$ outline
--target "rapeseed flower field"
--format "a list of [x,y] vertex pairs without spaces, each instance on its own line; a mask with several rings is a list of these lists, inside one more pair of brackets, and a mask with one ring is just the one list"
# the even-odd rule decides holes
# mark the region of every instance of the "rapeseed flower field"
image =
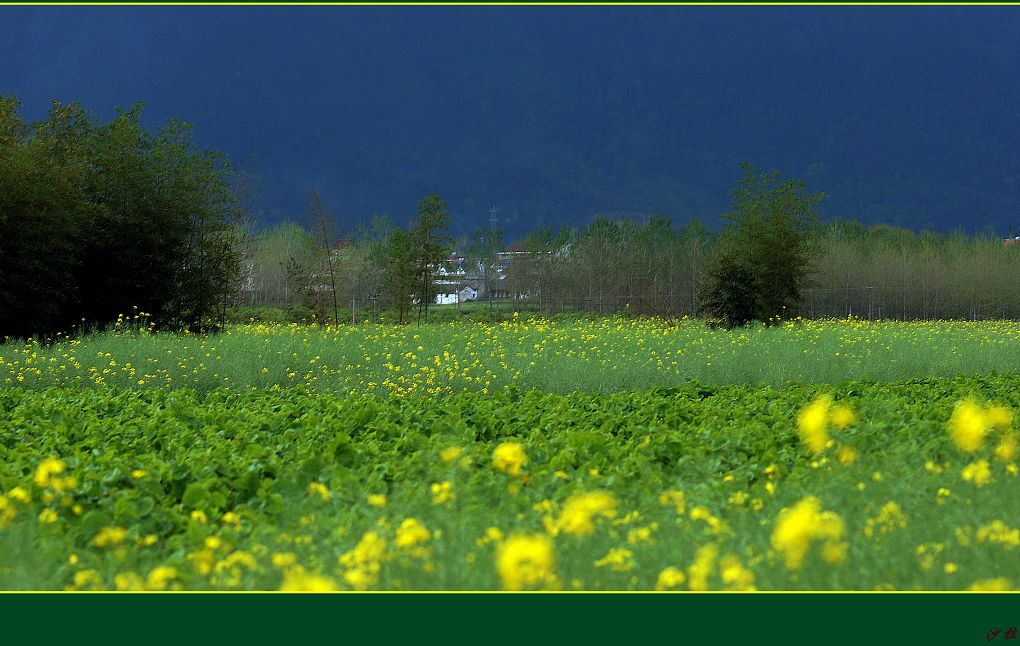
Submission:
[[1016,416],[1020,401],[1017,323],[810,321],[732,331],[709,328],[700,322],[623,318],[557,322],[522,318],[495,325],[305,327],[245,325],[214,336],[168,335],[137,329],[86,337],[0,344],[0,589],[113,590],[1007,590],[1020,586]]

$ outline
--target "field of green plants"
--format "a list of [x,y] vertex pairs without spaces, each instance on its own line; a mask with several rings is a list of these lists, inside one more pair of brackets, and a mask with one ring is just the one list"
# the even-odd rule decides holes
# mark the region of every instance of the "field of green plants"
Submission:
[[496,324],[446,324],[417,327],[245,325],[215,336],[161,335],[128,318],[117,331],[71,339],[0,344],[0,588],[95,590],[752,590],[1005,590],[1020,584],[1015,412],[1020,404],[1020,323],[809,321],[732,331],[709,328],[699,322],[623,318],[559,321],[522,318]]

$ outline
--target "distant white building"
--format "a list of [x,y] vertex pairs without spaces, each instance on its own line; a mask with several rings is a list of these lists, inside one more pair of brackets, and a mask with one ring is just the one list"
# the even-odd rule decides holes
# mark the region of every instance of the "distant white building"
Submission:
[[436,304],[443,305],[469,301],[477,299],[478,295],[478,291],[472,287],[465,286],[457,291],[449,292],[441,292],[436,295]]

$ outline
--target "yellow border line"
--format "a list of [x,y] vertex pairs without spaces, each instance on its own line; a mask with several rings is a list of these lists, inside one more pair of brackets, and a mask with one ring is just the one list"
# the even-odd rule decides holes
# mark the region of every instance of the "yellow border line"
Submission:
[[829,7],[850,6],[854,7],[885,6],[1020,6],[1020,2],[967,2],[963,1],[937,2],[803,2],[790,1],[770,2],[666,2],[644,1],[627,2],[614,0],[609,2],[512,2],[502,1],[488,2],[480,1],[458,2],[376,2],[364,1],[342,2],[316,2],[310,1],[288,2],[279,1],[261,2],[132,2],[0,2],[0,6],[400,6],[541,6],[683,6],[733,7],[761,6],[824,6]]
[[77,591],[57,590],[0,590],[0,595],[47,595],[51,594],[128,595],[133,594],[156,595],[215,594],[237,595],[268,594],[397,595],[443,594],[448,595],[616,595],[624,594],[645,595],[836,595],[914,595],[922,594],[940,595],[987,595],[1020,594],[1020,590],[994,591],[952,590],[767,590],[741,591],[719,590],[697,591],[680,590],[672,591],[638,590],[517,591],[483,590],[379,590],[357,591],[344,590],[323,592],[305,591],[241,590],[184,590],[150,591],[86,590]]

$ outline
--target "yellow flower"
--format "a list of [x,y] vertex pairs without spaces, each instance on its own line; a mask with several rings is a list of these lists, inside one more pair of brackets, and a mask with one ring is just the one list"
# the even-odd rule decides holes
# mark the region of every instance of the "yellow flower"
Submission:
[[191,520],[204,524],[207,522],[207,516],[203,511],[199,510],[192,511],[190,516]]
[[17,511],[10,501],[7,496],[0,495],[0,529],[5,527],[14,519],[17,514]]
[[653,542],[652,536],[658,525],[654,522],[647,526],[634,528],[628,531],[627,542],[632,545],[647,542]]
[[431,491],[433,498],[432,502],[436,505],[440,505],[452,500],[455,496],[452,491],[452,483],[449,481],[445,481],[440,483],[433,483],[431,486]]
[[505,590],[516,591],[540,585],[555,585],[554,569],[555,561],[552,541],[547,535],[541,534],[532,535],[514,534],[499,546],[496,557],[496,568]]
[[38,516],[38,521],[41,523],[48,524],[56,522],[58,518],[56,511],[50,508],[44,508]]
[[352,568],[376,563],[377,568],[385,553],[386,541],[374,531],[367,531],[362,537],[357,545],[338,559],[341,566]]
[[964,480],[969,481],[973,481],[976,486],[980,487],[991,481],[991,474],[987,460],[981,459],[975,461],[968,465],[962,470],[961,474]]
[[7,495],[11,498],[20,502],[23,504],[28,504],[32,502],[31,496],[23,487],[17,486],[10,491]]
[[116,589],[120,591],[140,591],[145,589],[144,580],[137,574],[133,572],[127,572],[125,573],[119,573],[115,576],[114,581]]
[[658,577],[655,588],[656,590],[661,591],[674,589],[684,584],[686,577],[683,571],[673,566],[669,566],[661,571]]
[[56,477],[51,478],[50,485],[54,490],[59,492],[72,490],[77,487],[78,481],[75,476],[62,477],[64,478]]
[[659,504],[665,506],[670,505],[674,506],[676,514],[681,515],[685,514],[685,507],[686,501],[684,492],[677,490],[668,490],[659,494],[658,500]]
[[378,565],[370,565],[354,568],[345,572],[342,579],[353,589],[357,591],[364,591],[377,583],[378,579]]
[[800,436],[812,453],[819,453],[826,448],[830,440],[827,428],[827,422],[832,400],[831,395],[823,394],[816,397],[813,402],[800,411],[798,418],[798,428]]
[[750,494],[741,490],[730,495],[727,500],[727,504],[738,506],[742,506],[747,501],[750,496]]
[[147,477],[147,472],[143,470],[139,469],[132,470],[132,477],[136,479],[141,479]]
[[72,589],[90,589],[95,590],[103,588],[103,581],[99,572],[93,569],[87,569],[75,573],[73,577],[73,582]]
[[754,575],[752,571],[742,565],[737,557],[731,554],[726,556],[721,559],[719,564],[720,574],[724,584],[728,586],[731,590],[744,591],[751,591],[756,589],[754,583]]
[[1003,545],[1010,548],[1020,545],[1020,530],[1008,526],[1000,520],[996,519],[989,524],[978,528],[976,535],[976,539],[979,544],[986,541]]
[[273,566],[282,569],[295,565],[297,561],[297,556],[292,552],[283,552],[281,553],[274,553],[271,559]]
[[488,527],[483,536],[476,540],[476,544],[480,547],[490,543],[499,543],[503,541],[504,535],[500,529],[496,527]]
[[386,506],[387,502],[387,496],[384,494],[371,494],[367,497],[367,501],[369,505],[377,507],[382,507]]
[[693,591],[704,591],[708,590],[708,577],[711,575],[718,552],[718,547],[713,543],[704,545],[697,550],[694,561],[688,569],[689,579],[689,589]]
[[327,486],[318,482],[310,482],[308,488],[308,496],[319,496],[323,501],[327,501],[330,497],[330,492]]
[[1008,407],[995,405],[988,407],[986,411],[988,423],[993,427],[1004,430],[1010,428],[1013,420],[1013,413]]
[[123,542],[127,535],[127,530],[121,527],[115,526],[109,526],[101,529],[96,535],[93,540],[93,545],[100,548],[119,545]]
[[449,463],[454,461],[462,455],[462,449],[458,446],[453,446],[442,450],[439,455],[441,460],[445,463]]
[[837,428],[844,429],[852,425],[856,420],[854,412],[849,406],[842,404],[834,406],[831,411],[831,420],[833,425]]
[[711,513],[707,506],[700,505],[691,509],[689,516],[693,520],[701,520],[708,524],[713,534],[720,534],[726,532],[728,528],[723,521]]
[[836,455],[837,459],[840,463],[845,465],[854,463],[858,457],[858,453],[856,449],[849,445],[841,445]]
[[[771,544],[776,550],[784,555],[787,568],[797,569],[801,567],[812,542],[817,539],[825,539],[829,545],[838,545],[844,533],[844,525],[842,519],[834,513],[821,510],[819,499],[810,495],[797,503],[792,508],[783,508],[777,519],[776,526],[771,538]],[[833,561],[840,551],[834,547],[829,552],[827,560]]]
[[592,533],[595,528],[594,520],[598,517],[607,518],[613,518],[616,513],[616,501],[611,493],[600,491],[572,495],[567,501],[559,517],[553,525],[551,534],[555,535],[561,532],[576,536],[584,536]]
[[40,487],[48,487],[51,483],[52,476],[64,472],[66,468],[65,462],[57,458],[45,458],[37,467],[34,477],[35,484]]
[[240,521],[240,516],[233,512],[228,512],[223,515],[221,519],[222,523],[227,524],[238,524]]
[[876,517],[867,519],[864,531],[866,536],[871,537],[874,535],[877,529],[878,534],[885,534],[906,527],[907,523],[906,518],[898,505],[893,501],[889,501],[882,508]]
[[156,591],[165,590],[167,586],[173,579],[177,578],[178,574],[176,568],[168,566],[158,566],[150,572],[146,580],[146,589]]
[[493,450],[493,466],[498,470],[506,473],[512,476],[519,476],[522,468],[526,464],[527,460],[523,445],[515,442],[507,442],[499,445]]
[[[307,573],[302,568],[298,567],[286,572],[279,591],[292,592],[327,592],[336,590],[336,586],[332,579],[319,575]],[[364,581],[358,581],[358,577],[354,577],[355,582],[364,583]],[[355,585],[356,589],[360,587]]]
[[838,565],[844,561],[848,547],[848,543],[844,542],[831,542],[825,544],[822,550],[822,554],[823,560],[832,565]]
[[397,528],[394,543],[399,549],[409,550],[428,541],[431,537],[431,532],[415,518],[408,518]]
[[623,572],[630,571],[633,567],[633,553],[629,550],[625,548],[612,548],[605,556],[594,563],[595,567],[603,567],[608,566],[614,571]]
[[985,436],[990,426],[990,421],[982,407],[971,399],[967,399],[958,403],[955,408],[949,422],[949,429],[952,440],[960,450],[969,453],[977,452],[983,445]]
[[1002,436],[998,445],[995,450],[995,457],[1001,461],[1006,462],[1010,462],[1016,456],[1017,444],[1016,434],[1012,432],[1007,432]]

